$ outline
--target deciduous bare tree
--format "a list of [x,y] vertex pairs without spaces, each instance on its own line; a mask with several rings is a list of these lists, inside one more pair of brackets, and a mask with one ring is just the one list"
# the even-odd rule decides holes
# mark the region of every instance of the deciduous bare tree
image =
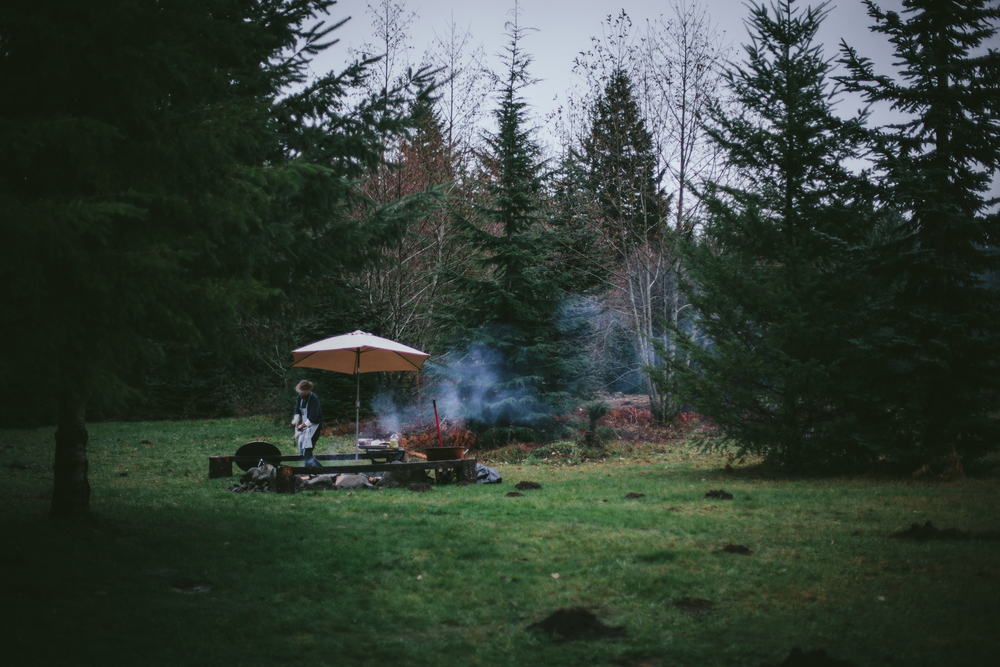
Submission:
[[[650,124],[657,143],[667,189],[674,194],[674,208],[670,216],[670,243],[666,244],[664,260],[668,282],[661,315],[675,331],[682,326],[682,312],[685,306],[680,285],[685,270],[682,261],[676,250],[676,244],[690,238],[696,232],[701,206],[701,200],[691,192],[692,185],[708,182],[722,182],[725,165],[717,145],[709,139],[703,124],[703,116],[710,104],[719,104],[724,91],[719,84],[729,50],[704,8],[694,0],[670,0],[670,15],[649,21],[643,42],[642,75]],[[672,376],[679,351],[672,335],[660,338],[660,348],[667,357],[657,373],[667,381],[659,383],[669,395],[674,384]],[[664,396],[664,417],[672,417],[681,408],[671,396]]]
[[487,114],[486,103],[491,93],[490,78],[483,75],[486,60],[482,45],[474,46],[473,38],[469,30],[460,28],[452,18],[439,34],[436,30],[433,44],[425,56],[425,60],[434,68],[440,70],[438,94],[438,106],[444,133],[444,139],[451,161],[458,173],[468,170],[471,152],[477,146],[482,123]]
[[[625,11],[605,20],[601,37],[593,39],[593,47],[576,60],[576,70],[585,80],[584,92],[569,103],[566,126],[581,128],[569,142],[580,147],[593,174],[591,192],[598,200],[605,242],[618,259],[604,304],[619,313],[619,319],[631,332],[637,363],[648,369],[662,365],[653,341],[661,342],[667,355],[677,355],[666,325],[680,326],[685,307],[679,286],[683,270],[675,245],[695,232],[698,201],[690,195],[691,184],[716,175],[718,161],[701,128],[700,113],[717,94],[715,82],[725,51],[704,10],[680,0],[672,6],[674,16],[649,22],[643,32],[637,31]],[[654,416],[662,421],[672,418],[680,408],[672,396],[644,378]],[[595,150],[614,156],[615,165],[595,163]],[[644,223],[636,228],[630,207],[643,206]],[[629,229],[613,230],[624,223]]]

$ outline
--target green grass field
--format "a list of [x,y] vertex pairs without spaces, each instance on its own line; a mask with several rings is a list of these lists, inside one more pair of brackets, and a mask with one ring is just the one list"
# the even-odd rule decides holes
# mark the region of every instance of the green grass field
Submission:
[[[915,541],[888,538],[916,521],[973,531],[1000,530],[1000,484],[996,474],[953,482],[910,482],[880,478],[768,479],[750,468],[726,474],[721,456],[700,454],[685,445],[638,447],[629,455],[573,465],[561,458],[497,465],[505,480],[501,485],[440,486],[424,494],[404,489],[306,492],[293,495],[231,493],[236,478],[207,480],[207,456],[232,453],[245,441],[263,436],[293,454],[287,430],[260,419],[162,423],[111,423],[90,425],[91,518],[63,524],[49,519],[53,430],[0,431],[0,606],[5,665],[497,665],[754,666],[781,662],[796,645],[860,665],[989,665],[1000,661],[1000,541]],[[626,632],[625,638],[561,642],[527,627],[561,608],[581,607]],[[536,481],[543,488],[505,497],[519,481]],[[706,600],[703,611],[685,610],[674,603],[685,598]],[[705,499],[705,491],[722,488],[736,496],[730,501]],[[730,543],[750,547],[750,555],[717,552]],[[327,438],[322,452],[347,446]]]

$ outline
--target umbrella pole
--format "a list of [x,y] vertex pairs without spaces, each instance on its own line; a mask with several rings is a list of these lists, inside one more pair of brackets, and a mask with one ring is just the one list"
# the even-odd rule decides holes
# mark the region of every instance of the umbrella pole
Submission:
[[357,382],[356,399],[356,427],[355,450],[355,462],[357,463],[358,459],[359,445],[359,420],[360,398],[360,374],[356,373]]

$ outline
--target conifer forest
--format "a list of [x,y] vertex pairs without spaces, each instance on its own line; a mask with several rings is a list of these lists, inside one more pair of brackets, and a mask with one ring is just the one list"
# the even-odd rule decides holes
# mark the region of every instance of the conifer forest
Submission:
[[[729,445],[792,469],[863,470],[886,460],[914,467],[945,455],[972,462],[1000,445],[1000,203],[994,197],[1000,162],[1000,4],[995,0],[903,0],[901,13],[865,1],[869,22],[835,44],[816,39],[829,5],[780,0],[741,4],[746,32],[725,43],[697,2],[673,2],[659,21],[635,21],[623,11],[607,16],[572,66],[581,84],[556,116],[538,117],[526,96],[535,86],[532,29],[515,1],[503,27],[505,49],[490,61],[465,28],[451,24],[433,44],[407,50],[407,3],[369,0],[367,14],[331,0],[55,0],[0,6],[0,330],[6,343],[0,359],[0,402],[4,429],[56,424],[53,513],[72,516],[87,509],[87,422],[288,414],[297,381],[315,381],[327,422],[354,420],[355,377],[290,367],[293,348],[359,329],[430,353],[421,373],[376,374],[361,383],[361,414],[391,410],[425,420],[431,397],[450,420],[461,420],[483,448],[563,439],[567,415],[619,393],[644,396],[656,421],[667,424],[692,413],[712,422]],[[362,20],[375,36],[336,71],[317,71],[316,58]],[[857,48],[859,39],[887,44],[892,61],[874,63]]]

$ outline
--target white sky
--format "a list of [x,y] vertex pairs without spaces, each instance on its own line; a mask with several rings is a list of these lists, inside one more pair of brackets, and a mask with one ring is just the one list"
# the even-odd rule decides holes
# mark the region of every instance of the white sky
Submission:
[[[670,5],[666,0],[620,0],[616,4],[598,0],[530,0],[521,2],[520,26],[533,29],[525,38],[524,49],[535,58],[528,74],[541,81],[524,92],[539,120],[556,106],[555,97],[565,101],[567,92],[576,81],[572,71],[574,57],[591,46],[591,36],[600,36],[603,22],[609,14],[617,16],[623,8],[637,30],[645,26],[646,21],[674,15]],[[416,63],[433,42],[435,33],[443,36],[451,22],[471,33],[473,45],[482,45],[494,70],[501,66],[498,55],[506,45],[505,24],[511,16],[514,0],[483,1],[479,0],[393,0],[403,6],[405,15],[417,14],[410,26],[411,59]],[[870,21],[861,0],[838,0],[830,3],[828,16],[822,25],[820,35],[827,57],[837,56],[841,38],[877,62],[889,62],[890,48],[884,37],[867,30]],[[368,5],[379,6],[380,0],[339,0],[330,13],[332,21],[351,16],[351,20],[336,33],[342,40],[315,62],[314,70],[341,69],[350,59],[348,50],[374,41],[371,36],[371,17],[365,12]],[[748,40],[744,22],[749,12],[746,5],[737,0],[682,0],[688,3],[696,2],[704,8],[724,41],[737,48]],[[877,4],[887,10],[900,10],[902,0],[882,0]],[[734,50],[733,59],[742,60],[741,54]],[[803,9],[810,3],[800,2]]]
[[[572,70],[574,58],[591,47],[591,37],[601,35],[603,24],[608,15],[617,16],[622,9],[629,15],[636,31],[643,30],[647,22],[675,15],[669,0],[621,0],[613,4],[599,0],[521,0],[520,26],[532,29],[525,37],[523,48],[534,58],[528,74],[540,81],[524,91],[543,144],[551,142],[543,125],[545,116],[567,100],[569,91],[583,82]],[[471,34],[471,47],[482,46],[488,60],[487,65],[495,71],[503,69],[499,56],[508,42],[504,24],[512,17],[513,0],[389,0],[403,7],[404,15],[416,14],[409,26],[410,61],[416,66],[437,35],[445,36],[451,23]],[[828,15],[820,27],[819,38],[827,58],[838,58],[841,39],[875,62],[877,72],[894,75],[891,46],[885,36],[870,32],[871,21],[861,0],[833,0],[827,5]],[[342,40],[313,61],[313,69],[318,73],[341,69],[352,60],[351,50],[376,41],[372,36],[372,18],[366,10],[380,5],[382,0],[340,0],[331,10],[330,23],[349,16],[351,20],[334,34]],[[741,45],[749,41],[745,21],[749,13],[747,5],[737,0],[674,0],[703,7],[715,29],[732,48],[730,60],[743,62]],[[898,121],[896,117],[877,110],[869,121],[875,125]],[[875,0],[883,10],[901,11],[903,0]],[[852,115],[861,104],[855,97],[842,103],[841,114]],[[1000,178],[1000,174],[994,180],[991,196],[1000,197]],[[802,8],[820,3],[801,0],[798,5]]]

